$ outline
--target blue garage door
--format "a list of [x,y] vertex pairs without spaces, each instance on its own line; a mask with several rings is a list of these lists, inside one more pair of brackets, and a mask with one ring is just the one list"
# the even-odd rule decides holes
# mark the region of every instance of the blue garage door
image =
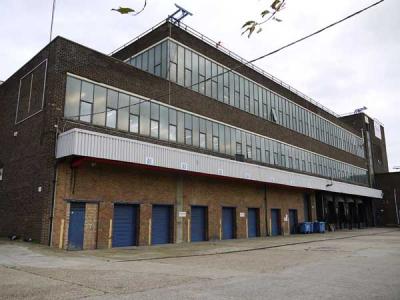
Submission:
[[248,237],[254,237],[258,236],[258,224],[257,220],[258,210],[257,208],[249,208],[248,211]]
[[154,205],[152,211],[152,234],[151,232],[152,240],[152,244],[163,244],[171,242],[171,224],[172,206],[166,205]]
[[271,209],[271,235],[273,236],[280,235],[281,231],[280,226],[280,209]]
[[113,247],[123,247],[136,245],[137,237],[137,226],[138,206],[134,205],[116,204],[114,207],[113,230],[112,243]]
[[198,241],[205,241],[206,239],[206,214],[207,210],[206,207],[198,206],[192,206],[191,209],[191,241],[195,242]]
[[223,207],[222,210],[222,238],[225,239],[231,239],[235,238],[235,208],[227,207]]
[[68,243],[68,250],[79,250],[83,249],[84,234],[85,212],[85,203],[70,203],[70,218],[69,222]]

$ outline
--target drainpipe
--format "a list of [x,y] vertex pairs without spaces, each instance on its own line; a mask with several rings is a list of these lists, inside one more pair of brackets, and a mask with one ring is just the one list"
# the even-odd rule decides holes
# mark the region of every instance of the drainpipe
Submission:
[[56,156],[57,156],[57,146],[59,130],[58,129],[58,125],[54,125],[55,129],[56,129],[55,134],[55,158],[56,160],[54,164],[53,185],[52,197],[51,204],[51,212],[49,228],[49,239],[48,245],[51,246],[52,244],[52,234],[54,218],[55,204],[56,190],[57,178],[58,174],[57,165],[58,164]]
[[264,195],[265,211],[265,220],[266,232],[266,236],[269,236],[269,229],[270,229],[268,225],[269,221],[268,223],[268,213],[267,196],[267,184],[264,184]]

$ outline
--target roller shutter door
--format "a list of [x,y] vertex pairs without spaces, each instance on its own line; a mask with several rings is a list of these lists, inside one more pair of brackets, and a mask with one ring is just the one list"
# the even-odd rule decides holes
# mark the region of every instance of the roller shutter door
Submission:
[[137,237],[137,227],[138,207],[135,205],[129,205],[119,204],[114,206],[113,230],[112,243],[113,247],[121,247],[132,246],[136,245]]
[[195,242],[198,241],[205,241],[206,239],[206,211],[207,211],[206,207],[198,206],[192,206],[191,209],[191,241]]
[[152,212],[152,230],[151,234],[152,238],[152,244],[161,244],[170,243],[172,239],[171,238],[171,226],[172,206],[166,205],[154,205]]
[[249,208],[248,211],[248,237],[256,237],[257,235],[257,214],[258,210],[255,208]]
[[223,207],[222,210],[222,239],[231,239],[235,238],[235,208],[227,207]]
[[280,210],[278,209],[271,209],[271,235],[273,236],[280,235],[281,231],[280,226]]

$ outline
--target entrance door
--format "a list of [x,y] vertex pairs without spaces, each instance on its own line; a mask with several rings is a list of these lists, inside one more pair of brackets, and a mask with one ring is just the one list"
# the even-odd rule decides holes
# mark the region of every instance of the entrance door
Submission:
[[172,213],[172,206],[168,205],[154,205],[152,211],[152,230],[151,234],[152,238],[152,244],[161,244],[170,243],[172,239],[172,232],[171,227],[172,221],[171,217]]
[[68,235],[68,250],[83,250],[84,233],[85,213],[85,203],[70,203],[70,215]]
[[207,225],[207,217],[206,219],[207,212],[207,208],[202,206],[192,206],[191,209],[191,240],[192,242],[201,241],[205,241],[206,239]]
[[258,209],[256,208],[248,208],[248,237],[257,237],[258,235]]
[[113,232],[112,243],[113,247],[123,247],[136,245],[137,237],[137,216],[138,206],[134,205],[118,204],[114,206]]
[[229,207],[223,207],[222,210],[222,239],[231,239],[235,238],[235,221],[236,217],[235,208]]
[[290,230],[290,234],[295,234],[297,233],[298,221],[297,210],[293,209],[289,209],[289,216]]
[[271,209],[271,234],[272,236],[276,236],[281,234],[281,229],[280,222],[281,224],[280,217],[280,209]]

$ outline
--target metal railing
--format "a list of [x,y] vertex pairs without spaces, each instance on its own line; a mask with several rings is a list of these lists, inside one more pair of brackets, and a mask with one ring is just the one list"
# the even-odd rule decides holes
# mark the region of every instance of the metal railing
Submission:
[[337,118],[340,118],[340,115],[331,110],[288,84],[267,72],[252,63],[250,63],[245,59],[221,45],[217,42],[211,39],[204,35],[187,25],[181,22],[176,24],[173,24],[167,19],[160,22],[156,25],[147,30],[141,34],[110,53],[112,55],[129,45],[140,39],[142,37],[159,27],[165,23],[169,22],[173,25],[182,29],[206,43],[211,46],[252,69],[257,72],[282,86],[306,100],[314,105],[318,107]]

